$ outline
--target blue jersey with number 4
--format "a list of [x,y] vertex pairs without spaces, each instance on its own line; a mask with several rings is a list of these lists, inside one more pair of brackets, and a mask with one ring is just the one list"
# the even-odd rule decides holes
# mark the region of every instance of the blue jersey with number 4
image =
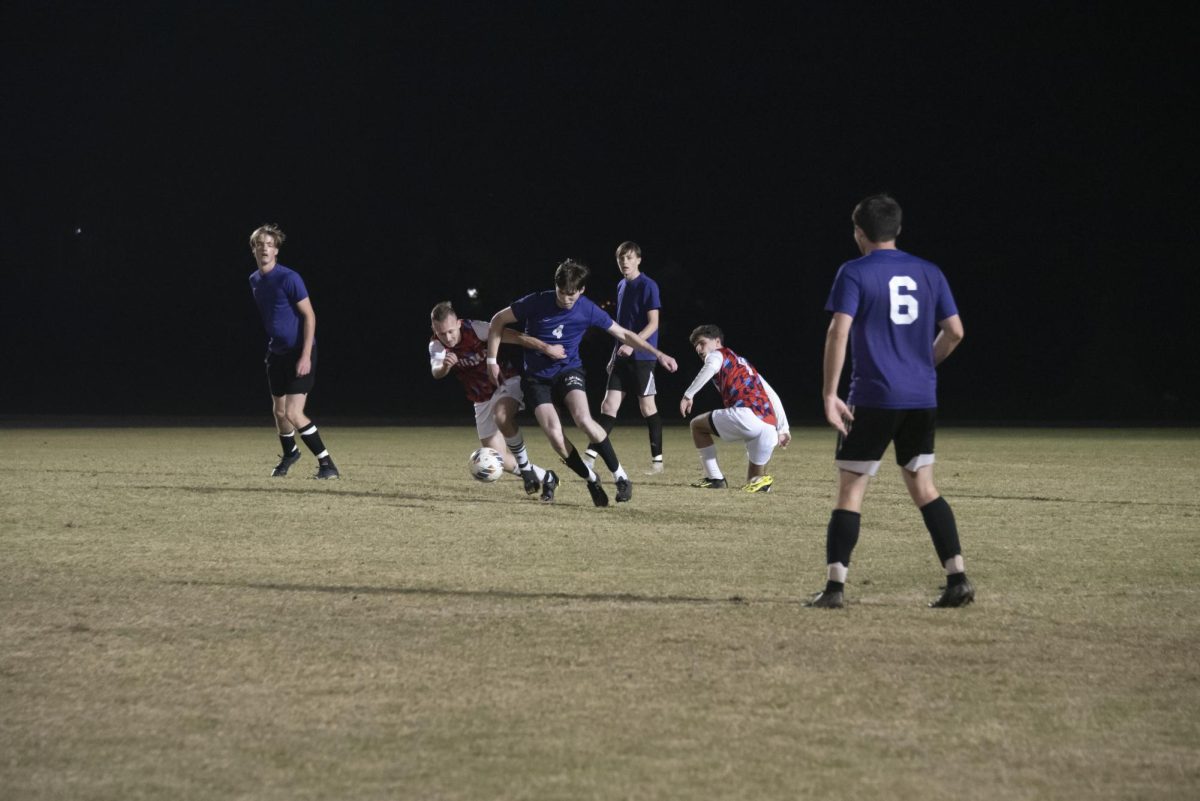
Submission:
[[900,250],[882,249],[841,265],[825,308],[830,312],[847,314],[854,318],[850,336],[852,367],[848,405],[892,409],[936,408],[936,371],[933,359],[933,341],[939,329],[936,323],[958,313],[947,280],[936,265]]
[[590,326],[607,331],[615,323],[611,317],[585,296],[580,296],[570,310],[558,307],[554,290],[531,294],[516,301],[510,307],[526,333],[548,344],[562,345],[566,352],[566,359],[555,360],[537,351],[525,349],[525,375],[545,379],[552,378],[564,370],[582,368],[579,348],[582,337]]

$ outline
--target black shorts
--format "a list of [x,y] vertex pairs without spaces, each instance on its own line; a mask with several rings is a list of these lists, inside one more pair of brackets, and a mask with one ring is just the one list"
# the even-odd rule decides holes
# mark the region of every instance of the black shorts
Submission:
[[613,368],[608,378],[607,389],[644,397],[657,395],[654,372],[657,364],[655,360],[634,359],[630,357],[622,358],[618,357],[613,364]]
[[[835,457],[840,467],[874,475],[889,444],[894,442],[896,463],[911,470],[932,462],[936,425],[936,408],[920,409],[886,409],[859,407],[852,409],[854,420],[846,437],[839,436]],[[873,469],[846,468],[844,463],[856,463],[863,466],[874,465]]]
[[563,402],[568,391],[577,390],[586,391],[585,372],[581,369],[572,369],[564,371],[549,379],[539,378],[526,375],[522,377],[522,387],[526,408],[533,409],[540,405],[557,402]]
[[317,351],[314,346],[311,357],[311,370],[306,376],[296,376],[296,366],[303,350],[296,350],[284,353],[275,353],[268,351],[265,362],[270,393],[274,397],[296,394],[308,394],[314,386],[317,363]]

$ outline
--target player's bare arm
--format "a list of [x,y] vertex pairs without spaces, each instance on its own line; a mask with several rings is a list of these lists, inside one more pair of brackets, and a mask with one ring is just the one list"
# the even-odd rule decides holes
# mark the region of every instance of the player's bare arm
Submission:
[[848,407],[837,395],[838,386],[844,365],[850,330],[853,320],[851,316],[838,311],[833,316],[827,334],[824,352],[822,393],[826,420],[834,428],[844,435],[848,434],[847,422],[853,422],[853,416]]
[[[659,309],[653,309],[646,312],[647,323],[638,335],[647,341],[659,328]],[[634,349],[626,344],[622,344],[616,352],[616,355],[623,357],[631,355]]]
[[939,364],[954,351],[964,338],[964,331],[960,316],[956,314],[941,321],[938,324],[940,330],[933,343],[933,354],[935,367]]
[[297,362],[296,373],[298,377],[308,375],[311,371],[311,357],[313,346],[315,341],[316,317],[310,298],[306,297],[296,304],[296,310],[303,320],[303,346],[301,355]]
[[497,359],[505,327],[517,320],[511,306],[503,309],[495,314],[490,321],[487,343],[487,370],[492,383],[497,387],[501,386],[500,370]]
[[632,347],[655,356],[659,364],[672,373],[677,370],[677,364],[674,358],[657,349],[640,336],[614,322],[607,331],[614,338]]
[[502,342],[510,344],[516,344],[526,349],[540,352],[550,358],[556,360],[567,358],[565,348],[559,344],[548,344],[537,338],[511,328],[505,327],[501,334]]

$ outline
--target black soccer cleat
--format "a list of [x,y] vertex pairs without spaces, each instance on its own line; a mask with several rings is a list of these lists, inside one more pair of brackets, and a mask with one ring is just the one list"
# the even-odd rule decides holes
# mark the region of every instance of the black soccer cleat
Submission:
[[598,480],[596,481],[587,481],[587,487],[590,495],[593,502],[596,507],[606,507],[610,504],[606,493]]
[[843,591],[826,592],[822,591],[817,593],[807,602],[803,605],[810,608],[837,609],[843,608],[845,604],[844,595]]
[[691,484],[692,487],[701,488],[727,488],[728,484],[727,480],[724,478],[717,478],[703,477],[702,479]]
[[541,486],[540,502],[545,503],[553,503],[555,491],[559,483],[557,475],[551,470],[547,470]]
[[295,464],[301,457],[301,453],[298,448],[293,450],[291,454],[287,454],[282,456],[280,461],[272,471],[271,477],[282,477],[286,476],[291,466]]
[[929,603],[929,608],[956,608],[971,604],[975,597],[975,590],[970,581],[965,579],[962,583],[946,587],[942,593],[936,600]]
[[538,493],[540,485],[535,473],[532,469],[528,469],[521,472],[521,476],[524,484],[524,489],[527,495],[534,495]]
[[616,479],[616,494],[615,499],[618,503],[631,501],[633,492],[631,481],[627,478]]
[[335,479],[340,479],[340,473],[332,460],[327,460],[319,465],[318,472],[314,475],[314,479],[326,480]]

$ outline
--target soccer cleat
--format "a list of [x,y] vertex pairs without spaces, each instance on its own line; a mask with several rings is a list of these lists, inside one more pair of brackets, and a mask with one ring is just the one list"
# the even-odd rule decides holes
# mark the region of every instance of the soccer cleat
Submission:
[[527,495],[533,495],[538,493],[540,485],[535,473],[532,469],[528,469],[521,472],[521,476],[524,484],[524,489]]
[[961,584],[946,587],[940,596],[934,601],[929,603],[929,608],[954,608],[968,605],[974,601],[975,595],[975,589],[969,580],[964,580]]
[[753,493],[763,493],[770,492],[773,485],[773,478],[769,475],[764,475],[756,478],[741,488],[744,492]]
[[543,481],[541,485],[542,489],[540,497],[540,501],[544,503],[553,503],[555,491],[559,483],[558,475],[551,470],[547,470]]
[[662,460],[655,460],[652,461],[649,469],[645,473],[645,475],[654,475],[664,473],[664,465]]
[[606,493],[598,480],[596,481],[587,481],[587,487],[593,502],[596,507],[607,507],[609,503],[608,497]]
[[313,478],[323,480],[336,479],[340,479],[340,473],[332,460],[328,460],[319,465],[319,469]]
[[843,591],[827,592],[822,591],[817,593],[807,602],[803,605],[810,608],[839,609],[843,608],[845,604]]
[[631,481],[627,478],[623,478],[615,480],[616,490],[616,502],[626,502],[631,500],[633,492]]
[[701,488],[726,488],[728,485],[727,480],[723,478],[713,478],[705,477],[700,480],[691,484],[692,487]]
[[282,456],[280,461],[272,471],[271,477],[282,477],[286,476],[291,466],[295,464],[301,457],[301,453],[298,448],[293,450],[291,454],[287,454]]

